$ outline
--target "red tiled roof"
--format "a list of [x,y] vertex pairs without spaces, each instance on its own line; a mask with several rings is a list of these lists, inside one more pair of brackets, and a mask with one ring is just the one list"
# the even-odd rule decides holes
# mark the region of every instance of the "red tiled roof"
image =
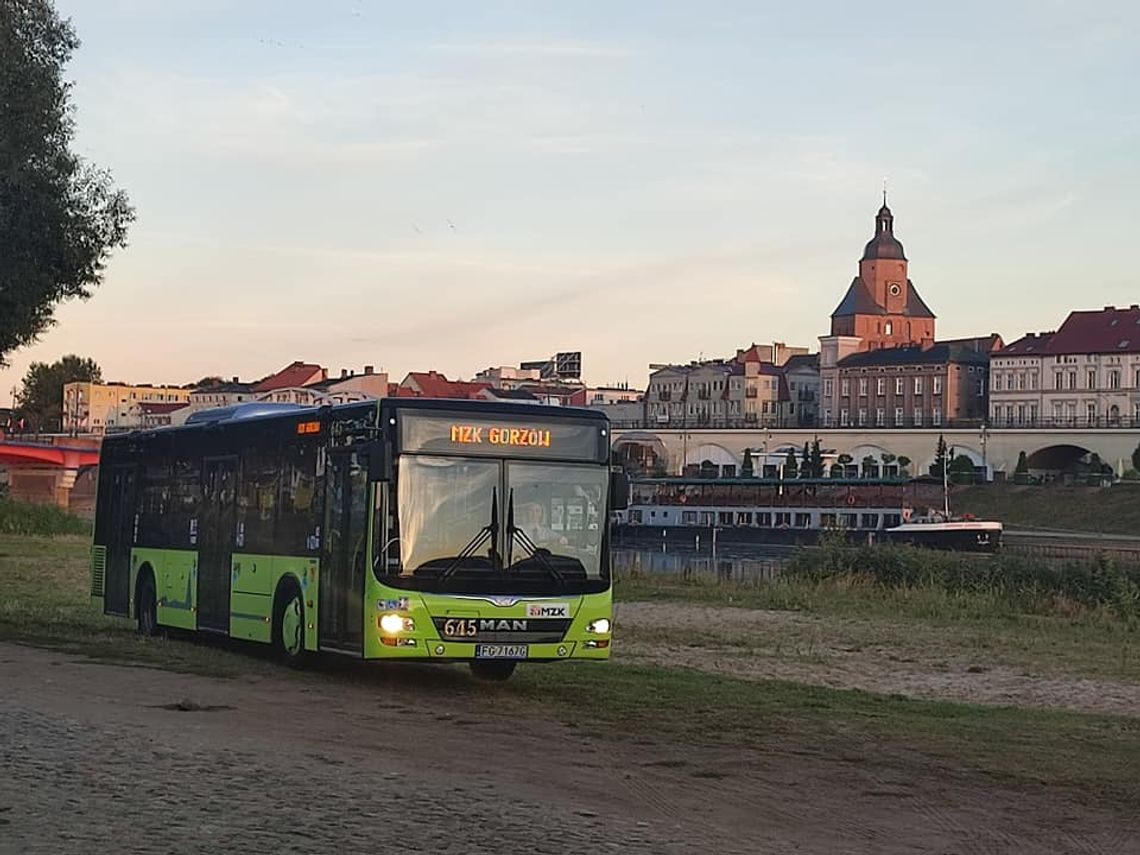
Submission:
[[1049,344],[1049,352],[1053,354],[1095,354],[1140,352],[1140,306],[1133,305],[1125,309],[1110,307],[1095,311],[1073,311],[1053,336]]
[[295,361],[284,369],[259,381],[252,391],[257,392],[265,392],[285,388],[302,387],[313,380],[315,374],[318,380],[324,380],[327,376],[326,370],[319,365]]
[[168,414],[188,406],[188,402],[175,402],[171,403],[165,402],[144,402],[139,404],[140,411],[145,414],[154,415],[163,415]]
[[993,355],[998,356],[1004,356],[1027,355],[1031,354],[1038,355],[1051,352],[1049,346],[1055,334],[1054,332],[1044,332],[1039,334],[1031,333],[1006,346]]
[[992,333],[987,335],[981,336],[938,341],[937,344],[957,345],[969,348],[982,353],[993,353],[1004,347],[1004,342],[1000,334]]
[[492,386],[488,382],[452,381],[436,371],[409,373],[397,391],[397,396],[418,396],[434,398],[471,399],[481,391]]

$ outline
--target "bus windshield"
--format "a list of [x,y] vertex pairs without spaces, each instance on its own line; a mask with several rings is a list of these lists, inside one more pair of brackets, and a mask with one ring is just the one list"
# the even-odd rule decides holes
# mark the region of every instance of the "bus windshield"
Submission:
[[602,548],[605,519],[606,468],[595,465],[493,460],[405,454],[399,460],[397,509],[401,581],[408,587],[442,591],[558,593],[595,587],[603,575]]

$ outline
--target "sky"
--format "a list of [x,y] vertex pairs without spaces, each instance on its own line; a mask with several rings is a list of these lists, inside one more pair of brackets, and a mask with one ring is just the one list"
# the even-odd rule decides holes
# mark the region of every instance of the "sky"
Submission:
[[70,65],[79,153],[110,171],[138,209],[127,249],[116,251],[92,300],[62,305],[56,326],[0,371],[0,402],[6,403],[32,360],[51,361],[71,352],[96,359],[108,380],[185,384],[208,375],[257,379],[299,358],[338,370],[373,365],[399,381],[407,371],[435,368],[456,377],[565,350],[582,350],[587,382],[645,384],[649,364],[726,355],[757,341],[817,346],[871,236],[884,181],[915,286],[938,317],[939,338],[999,332],[1007,339],[1057,327],[1069,311],[1140,302],[1134,250],[1140,214],[1140,3],[1049,0],[928,3],[603,1],[479,2],[56,0],[83,42]]

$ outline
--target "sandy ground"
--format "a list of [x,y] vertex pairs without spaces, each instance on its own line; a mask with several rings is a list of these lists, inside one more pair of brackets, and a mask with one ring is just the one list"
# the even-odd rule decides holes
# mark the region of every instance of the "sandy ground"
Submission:
[[[844,644],[845,626],[856,622],[789,612],[673,603],[633,602],[616,605],[617,633],[634,630],[615,651],[623,658],[653,664],[677,666],[753,679],[784,679],[804,683],[929,699],[1140,716],[1140,684],[1066,676],[1047,676],[997,666],[978,667],[976,657],[956,656],[944,649],[923,650],[920,644],[893,648],[888,641],[868,647]],[[683,639],[687,635],[702,639],[698,642],[636,641],[638,631],[654,632],[668,626],[671,635]]]
[[[649,732],[633,739],[590,733],[536,717],[507,717],[446,690],[465,674],[442,668],[358,666],[310,675],[272,675],[222,679],[95,663],[56,652],[0,643],[0,853],[117,852],[207,852],[656,853],[840,853],[1139,852],[1140,827],[1049,789],[1007,790],[1000,783],[937,773],[908,756],[853,763],[801,745],[763,752],[667,743]],[[194,710],[171,709],[187,698]]]

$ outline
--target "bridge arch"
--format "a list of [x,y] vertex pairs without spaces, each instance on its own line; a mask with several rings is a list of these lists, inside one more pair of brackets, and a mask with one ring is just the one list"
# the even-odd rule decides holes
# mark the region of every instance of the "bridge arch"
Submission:
[[614,443],[612,449],[613,461],[631,475],[654,475],[658,476],[673,474],[668,471],[669,455],[664,443],[659,436],[649,433],[623,434]]
[[1084,446],[1070,443],[1058,443],[1038,448],[1027,455],[1027,461],[1031,471],[1058,472],[1076,472],[1078,462],[1094,451]]

